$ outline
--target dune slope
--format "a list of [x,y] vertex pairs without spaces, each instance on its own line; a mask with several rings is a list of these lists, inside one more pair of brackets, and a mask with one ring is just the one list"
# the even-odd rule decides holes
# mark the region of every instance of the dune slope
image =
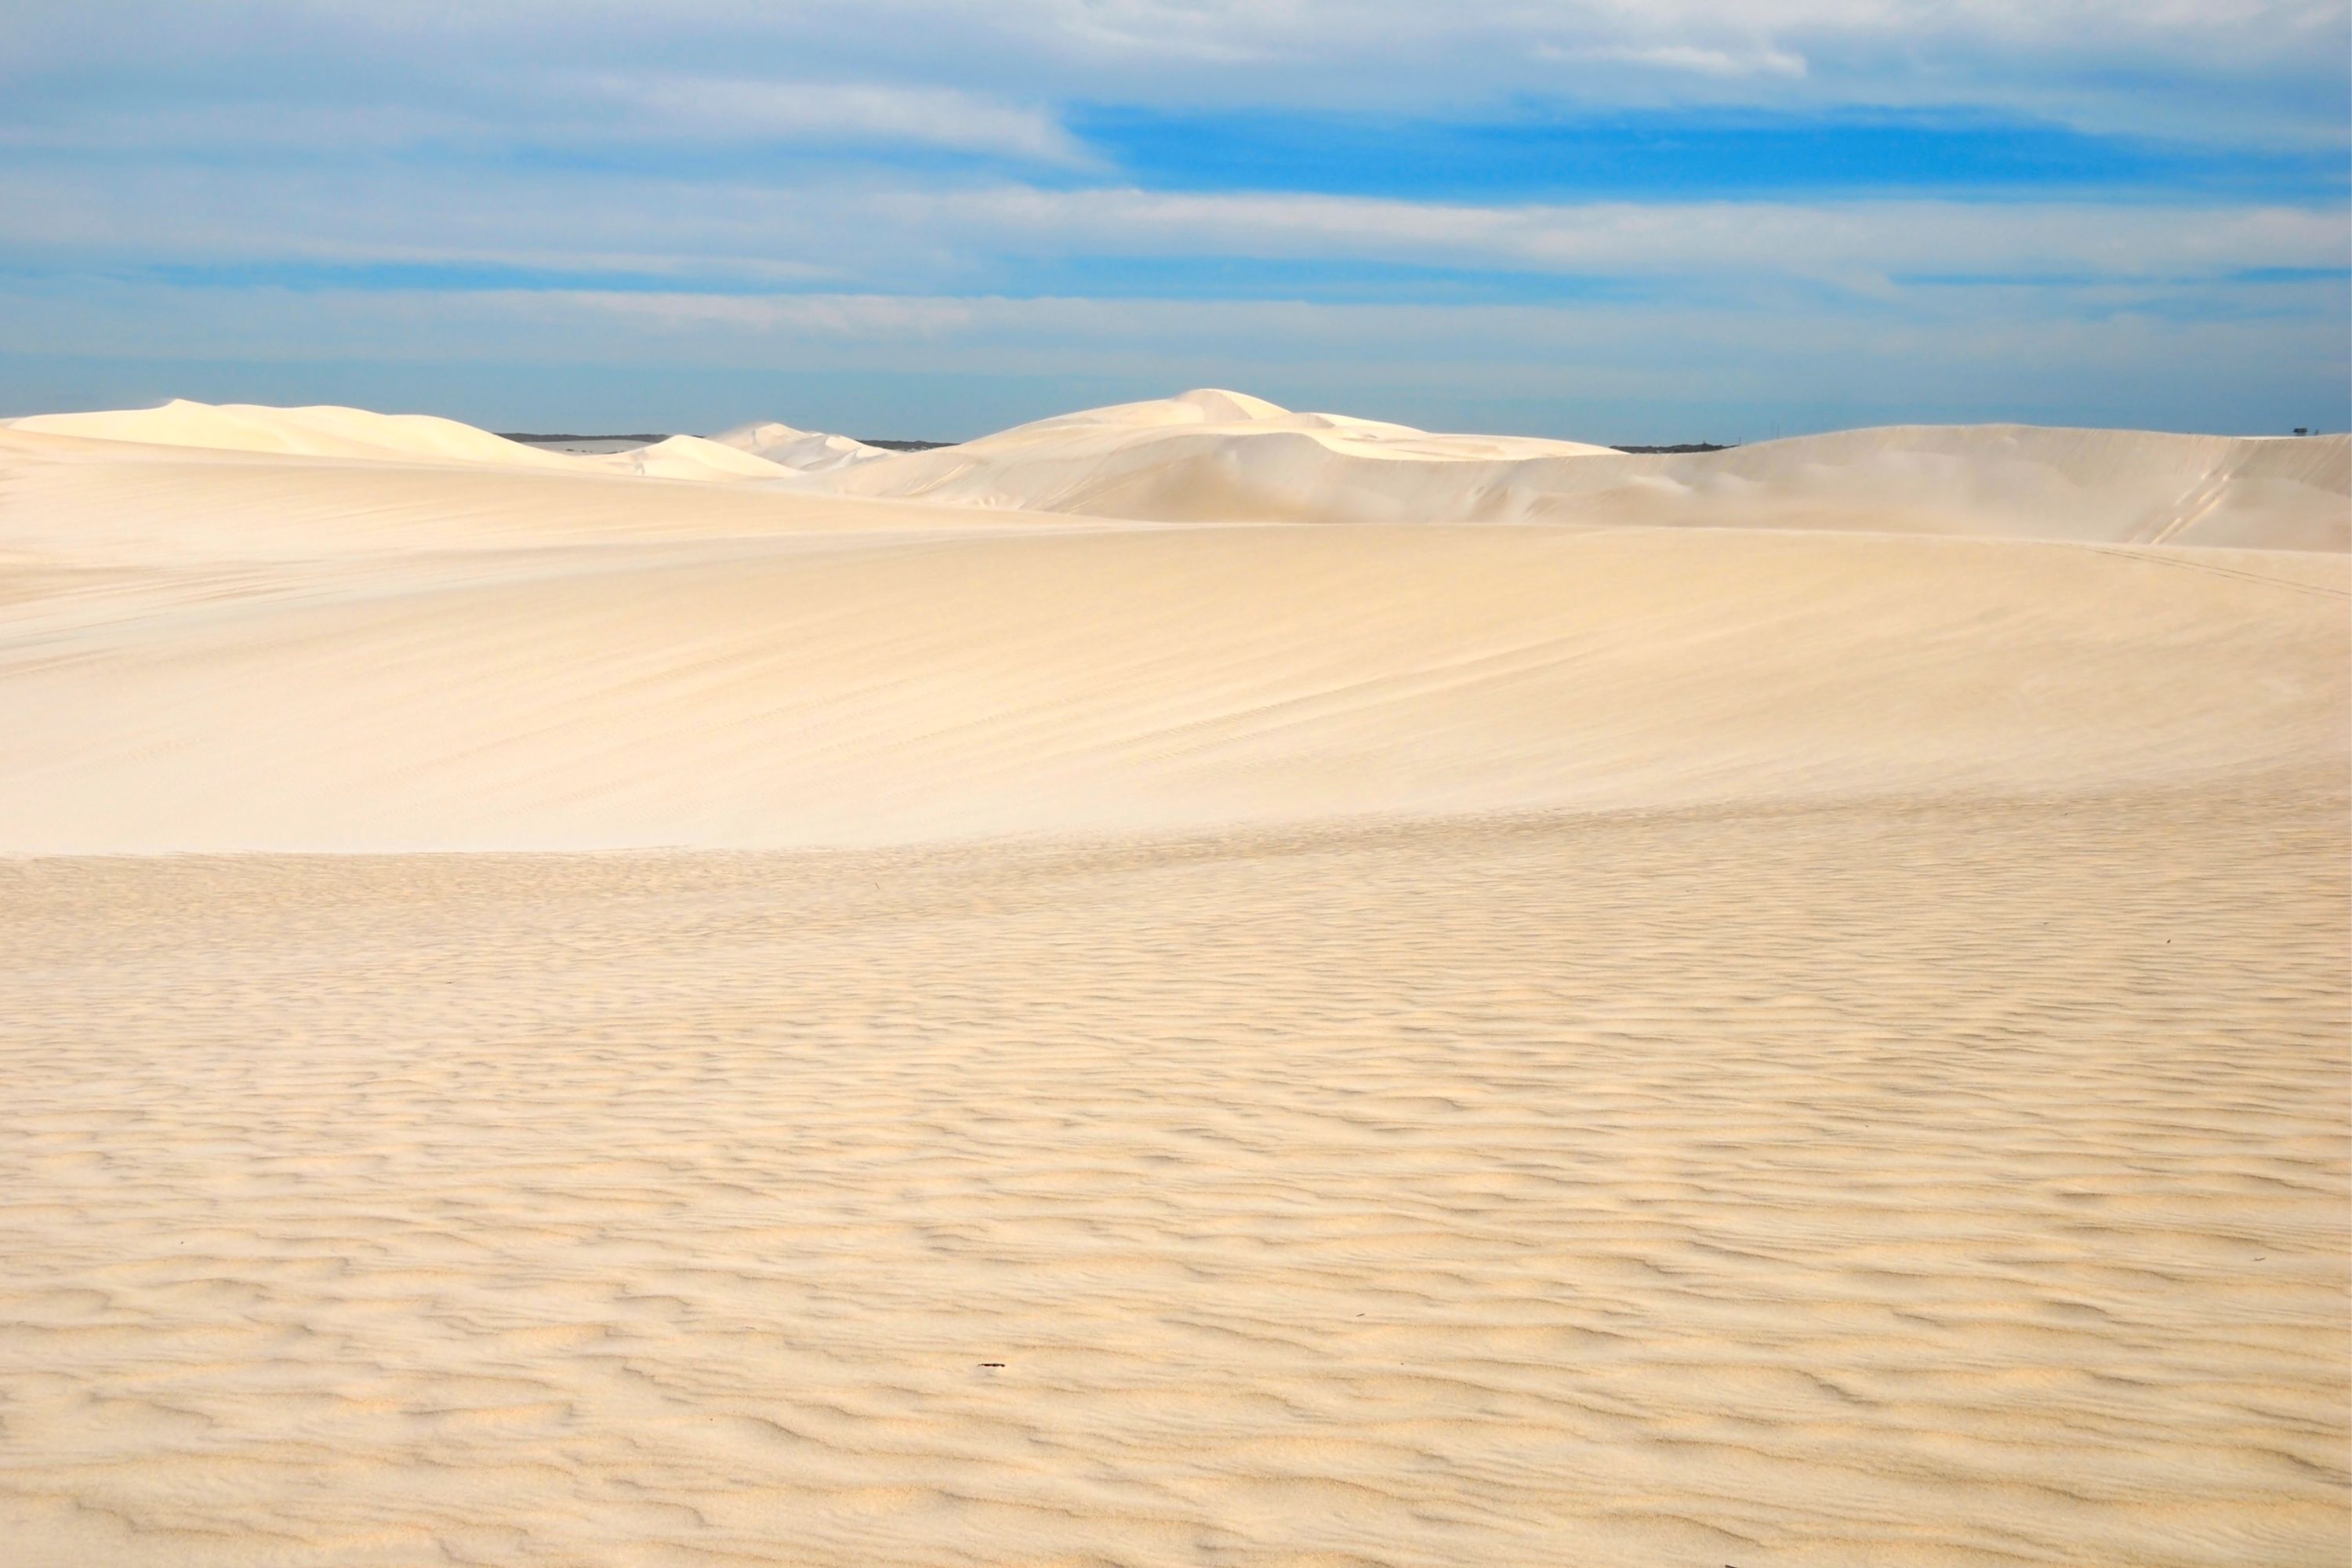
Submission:
[[885,458],[890,455],[887,449],[870,447],[844,436],[801,430],[782,423],[771,421],[747,424],[713,436],[711,442],[730,447],[794,471],[821,472],[857,463]]
[[1338,415],[1294,412],[1239,393],[1199,389],[1175,397],[1077,411],[936,451],[894,452],[775,422],[746,424],[709,439],[684,436],[610,456],[583,457],[534,449],[448,420],[328,407],[286,409],[174,402],[161,408],[0,420],[16,440],[95,441],[118,453],[134,446],[388,464],[529,468],[704,481],[765,482],[820,494],[1154,521],[1545,522],[1594,526],[1751,527],[2352,552],[2352,437],[2261,439],[2010,426],[1887,427],[1798,438],[1713,453],[1638,456],[1563,440],[1433,433]]
[[690,436],[673,436],[656,443],[608,455],[598,459],[600,465],[615,472],[655,478],[715,481],[782,479],[793,471],[759,455],[721,442]]
[[10,467],[0,646],[0,847],[13,850],[485,848],[873,844],[971,835],[1182,829],[1314,818],[2157,780],[2341,753],[2345,740],[2347,574],[2343,558],[1791,533],[1451,527],[1126,527],[589,475],[106,460],[22,454]]
[[2352,437],[2273,440],[2009,426],[1891,427],[1803,437],[1713,453],[1640,456],[1528,438],[1443,436],[1320,415],[1297,415],[1225,393],[1194,393],[1182,399],[1097,410],[1019,428],[957,447],[887,458],[830,475],[840,491],[1159,521],[1278,520],[1299,521],[1547,521],[1591,524],[1790,528],[2345,551],[2352,535]]
[[418,462],[463,462],[555,469],[572,466],[573,458],[523,445],[452,420],[420,415],[386,415],[332,405],[289,408],[239,405],[214,405],[175,399],[158,408],[31,416],[1,423],[22,432],[113,442],[294,456]]

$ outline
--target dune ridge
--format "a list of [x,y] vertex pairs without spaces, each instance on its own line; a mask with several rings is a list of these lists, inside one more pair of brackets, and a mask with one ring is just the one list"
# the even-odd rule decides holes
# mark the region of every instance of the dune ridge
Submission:
[[795,472],[821,472],[890,456],[886,449],[865,445],[848,437],[803,430],[775,421],[761,421],[737,426],[710,437],[711,441],[740,449]]
[[1,423],[17,431],[110,442],[290,456],[413,462],[448,461],[558,469],[574,460],[564,455],[541,450],[452,420],[424,415],[387,415],[333,405],[281,408],[246,405],[210,405],[181,398],[152,409],[24,416]]
[[590,459],[614,471],[654,478],[719,481],[781,479],[793,471],[787,467],[721,441],[681,435],[641,447]]
[[1894,426],[1798,437],[1707,453],[1640,454],[1549,438],[1442,434],[1339,415],[1294,412],[1243,394],[1203,388],[1172,397],[1074,412],[940,449],[899,453],[770,420],[594,458],[541,451],[446,420],[334,408],[278,409],[174,403],[159,409],[0,420],[22,433],[237,453],[583,469],[665,479],[772,484],[823,494],[958,507],[1152,521],[1447,522],[1787,529],[2352,552],[2352,436],[2261,438],[2014,426]]
[[1636,455],[1563,441],[1443,435],[1324,415],[1297,415],[1233,394],[1200,393],[1040,422],[949,449],[896,456],[835,472],[831,482],[845,492],[1171,521],[1213,519],[1309,521],[1534,521],[1618,525],[1799,528],[2340,551],[2352,548],[2352,437],[2264,439],[2009,426],[1887,427],[1783,440],[1708,453]]

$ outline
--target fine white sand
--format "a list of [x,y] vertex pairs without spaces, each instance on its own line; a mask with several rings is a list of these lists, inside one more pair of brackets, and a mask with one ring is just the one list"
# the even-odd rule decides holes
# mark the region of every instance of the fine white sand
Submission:
[[1418,432],[1200,392],[904,456],[774,426],[601,458],[544,453],[438,419],[193,405],[0,425],[0,1507],[10,1561],[32,1563],[2339,1563],[2352,1520],[2347,821],[2352,654],[2345,444],[2004,428],[1857,432],[1685,458]]
[[889,450],[871,447],[844,436],[802,430],[779,422],[769,421],[746,424],[710,437],[714,442],[732,447],[797,472],[820,472],[891,456]]
[[837,468],[828,482],[845,493],[898,496],[1158,521],[1498,521],[1793,528],[2343,551],[2352,547],[2352,512],[2346,504],[2352,438],[2254,439],[2020,426],[1895,427],[1790,439],[1711,454],[1633,456],[1571,443],[1510,437],[1434,436],[1398,426],[1286,411],[1259,400],[1213,391],[1050,419],[954,447]]

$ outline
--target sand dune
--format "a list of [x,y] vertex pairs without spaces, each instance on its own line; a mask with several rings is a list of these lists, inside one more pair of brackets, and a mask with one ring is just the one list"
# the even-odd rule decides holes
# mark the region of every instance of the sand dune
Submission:
[[430,419],[190,405],[0,426],[0,1521],[13,1563],[532,1563],[1496,1564],[2338,1564],[2352,1520],[2352,1161],[2341,1088],[2352,1065],[2352,595],[2343,444],[1999,429],[1850,432],[1684,460],[1419,432],[1197,393],[902,457],[793,431],[566,457]]
[[1579,443],[1528,437],[1436,434],[1338,415],[1297,413],[1242,394],[1202,389],[1174,397],[1061,415],[950,447],[901,454],[772,421],[594,458],[542,451],[444,419],[328,407],[285,409],[174,403],[159,409],[43,416],[0,423],[23,433],[224,451],[384,461],[587,469],[656,478],[788,483],[813,493],[1137,521],[1344,522],[1548,522],[1597,526],[1741,527],[2352,552],[2352,436],[2266,439],[2011,426],[1888,427],[1795,438],[1713,453],[1636,456]]
[[673,436],[661,441],[596,458],[600,466],[619,472],[645,477],[713,481],[782,479],[793,470],[751,452],[718,441],[689,436]]
[[37,416],[0,422],[0,427],[26,436],[239,454],[311,458],[409,465],[486,465],[546,471],[580,471],[709,481],[782,479],[793,471],[737,444],[681,435],[617,452],[592,455],[567,453],[518,442],[454,421],[427,416],[387,415],[336,406],[275,408],[254,405],[212,405],[176,400],[158,408]]
[[1645,529],[1139,527],[594,475],[240,462],[126,462],[20,454],[10,462],[1,577],[13,601],[0,659],[0,848],[30,851],[817,846],[1014,833],[1180,830],[1333,817],[2145,782],[2337,753],[2345,744],[2347,562],[2333,555],[2095,549],[1975,540]]
[[801,430],[779,422],[769,421],[742,425],[710,437],[711,441],[740,449],[796,472],[824,472],[857,463],[883,458],[891,455],[887,449],[866,446],[847,437]]
[[1505,521],[1814,529],[2344,551],[2352,547],[2352,437],[2270,440],[2007,426],[1891,427],[1780,441],[1718,453],[1636,456],[1559,441],[1430,435],[1406,427],[1288,412],[1227,393],[1191,393],[1182,398],[1089,412],[1019,428],[958,447],[898,456],[837,472],[842,491],[1159,521]]
[[426,416],[382,414],[335,406],[275,408],[244,405],[213,405],[175,399],[153,409],[29,416],[4,422],[15,430],[103,441],[267,454],[415,462],[444,461],[551,468],[568,467],[577,459],[520,444],[455,421]]

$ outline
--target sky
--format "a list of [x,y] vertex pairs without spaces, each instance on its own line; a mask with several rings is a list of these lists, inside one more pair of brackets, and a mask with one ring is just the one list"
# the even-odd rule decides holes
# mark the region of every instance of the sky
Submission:
[[1207,385],[1421,426],[1631,442],[1754,440],[1856,425],[1998,420],[2265,434],[2352,426],[2352,0],[677,0],[656,7],[572,0],[176,0],[0,3],[0,416],[193,398],[438,413],[504,431],[712,431],[757,417],[867,437],[957,439],[1062,410]]

